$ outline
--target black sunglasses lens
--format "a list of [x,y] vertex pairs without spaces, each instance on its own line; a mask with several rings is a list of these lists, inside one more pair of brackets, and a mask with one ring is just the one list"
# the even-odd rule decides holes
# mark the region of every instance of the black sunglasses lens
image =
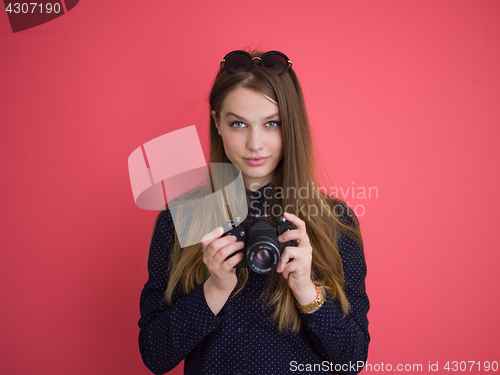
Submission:
[[284,73],[287,70],[288,66],[288,62],[283,56],[276,54],[269,54],[271,55],[267,55],[262,58],[261,64],[267,68],[272,70],[275,74],[280,75]]
[[247,55],[239,53],[236,53],[226,58],[224,62],[224,66],[229,73],[235,73],[248,71],[251,67],[252,62],[251,58]]

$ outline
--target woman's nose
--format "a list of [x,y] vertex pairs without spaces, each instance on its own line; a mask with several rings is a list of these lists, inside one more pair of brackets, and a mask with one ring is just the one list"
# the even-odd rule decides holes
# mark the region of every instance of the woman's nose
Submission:
[[264,144],[263,135],[259,130],[250,130],[247,141],[247,148],[250,150],[255,150],[257,151],[262,149]]

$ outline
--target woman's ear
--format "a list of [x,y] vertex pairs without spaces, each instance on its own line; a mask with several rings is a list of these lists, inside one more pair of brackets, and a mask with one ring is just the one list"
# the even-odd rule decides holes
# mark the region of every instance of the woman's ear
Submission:
[[211,111],[212,118],[213,118],[217,128],[220,130],[219,127],[218,123],[217,112],[214,110]]

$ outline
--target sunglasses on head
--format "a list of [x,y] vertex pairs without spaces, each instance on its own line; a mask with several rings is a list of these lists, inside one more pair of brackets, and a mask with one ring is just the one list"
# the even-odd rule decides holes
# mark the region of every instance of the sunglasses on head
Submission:
[[236,50],[227,54],[221,62],[221,63],[228,72],[232,74],[240,72],[246,72],[251,69],[255,60],[259,61],[260,65],[273,71],[277,75],[281,75],[286,72],[289,66],[291,67],[292,63],[287,56],[280,52],[276,51],[270,51],[265,53],[260,57],[252,57],[248,52],[241,50]]

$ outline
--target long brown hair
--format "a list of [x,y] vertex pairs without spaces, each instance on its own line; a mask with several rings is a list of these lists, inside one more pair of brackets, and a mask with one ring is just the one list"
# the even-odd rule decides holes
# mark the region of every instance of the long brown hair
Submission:
[[[354,227],[342,221],[338,209],[350,211],[347,205],[338,198],[331,197],[318,189],[311,132],[301,87],[296,75],[291,66],[284,74],[277,76],[265,67],[255,64],[250,71],[231,74],[223,69],[217,74],[209,98],[210,109],[220,113],[224,100],[232,90],[241,87],[256,91],[275,101],[279,108],[283,137],[283,158],[277,166],[270,187],[275,191],[281,189],[282,194],[271,194],[269,207],[279,207],[293,213],[306,222],[307,231],[313,251],[311,278],[315,284],[323,286],[331,297],[340,304],[344,314],[348,314],[350,306],[343,290],[344,278],[341,258],[338,251],[338,244],[341,234],[348,235],[362,246],[361,235],[356,217],[352,215]],[[172,306],[174,302],[174,296],[186,294],[206,280],[210,275],[202,259],[201,243],[181,248],[178,239],[172,235],[173,246],[167,275],[169,279],[164,298]],[[280,332],[288,331],[299,332],[301,325],[301,318],[292,292],[283,276],[272,271],[268,276],[268,287],[262,293],[263,308],[272,308],[273,313],[272,317],[277,323]],[[225,154],[222,138],[218,135],[214,119],[210,115],[210,163],[231,163]],[[214,228],[206,228],[207,219],[212,213],[203,206],[197,206],[191,227],[205,230],[204,234]],[[214,188],[208,181],[201,189],[183,197],[187,201],[197,197],[205,196]],[[235,294],[243,289],[248,278],[248,269],[237,269],[239,287]],[[299,207],[315,208],[315,216],[309,211],[305,214]],[[295,194],[302,188],[309,192],[304,199],[301,194]],[[226,203],[221,200],[219,208],[222,213],[226,207]],[[261,52],[254,51],[251,56],[262,56]],[[294,191],[294,196],[282,193]]]

